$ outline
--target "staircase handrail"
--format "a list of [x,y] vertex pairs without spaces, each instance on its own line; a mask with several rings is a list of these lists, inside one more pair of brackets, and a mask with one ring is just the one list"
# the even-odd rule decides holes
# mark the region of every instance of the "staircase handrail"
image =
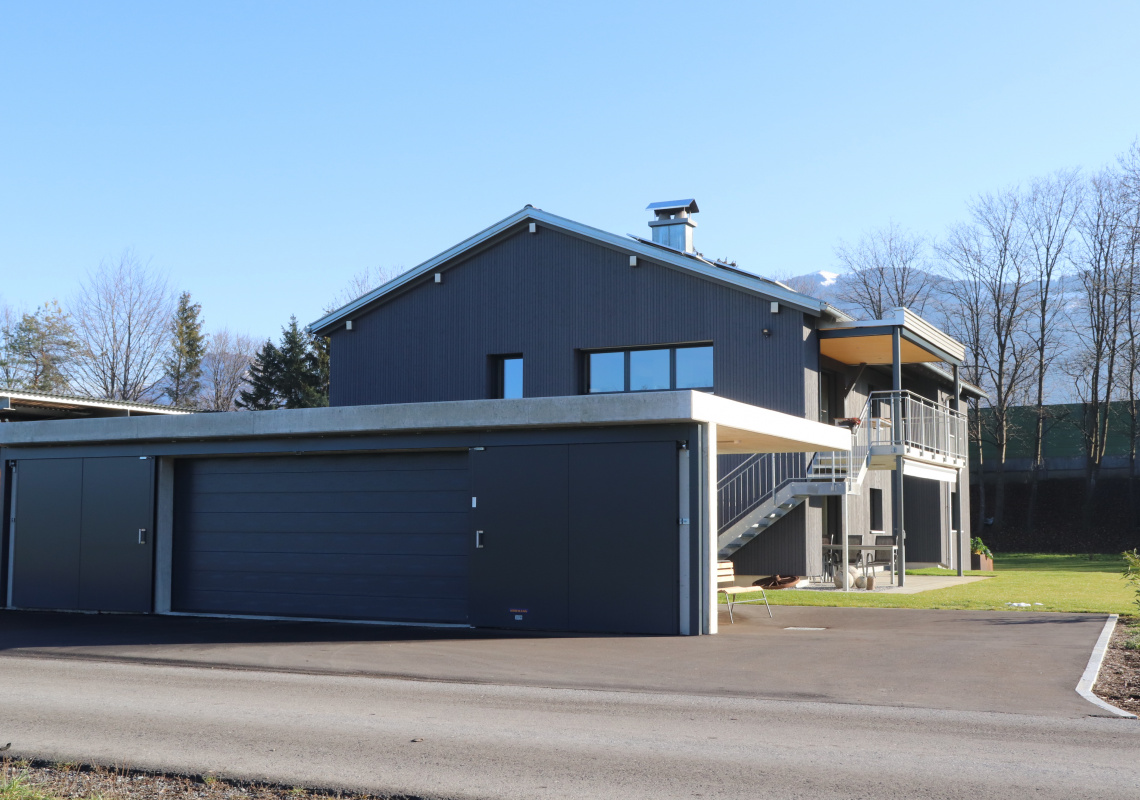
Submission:
[[718,528],[722,531],[734,524],[775,495],[783,488],[794,481],[805,480],[807,461],[803,452],[754,454],[728,472],[717,484],[718,516]]

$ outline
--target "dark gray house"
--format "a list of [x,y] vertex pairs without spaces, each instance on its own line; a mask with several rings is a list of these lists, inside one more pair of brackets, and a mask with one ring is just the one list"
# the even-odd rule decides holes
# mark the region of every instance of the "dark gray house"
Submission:
[[875,535],[898,535],[897,517],[905,521],[900,547],[909,561],[959,568],[967,557],[957,536],[968,489],[967,436],[958,401],[981,392],[957,379],[964,352],[962,345],[909,311],[898,309],[888,319],[857,322],[836,308],[770,280],[703,257],[693,249],[695,200],[651,204],[651,238],[613,235],[529,206],[310,326],[332,340],[331,405],[410,403],[509,397],[551,397],[692,389],[831,425],[846,419],[853,446],[851,456],[780,453],[718,457],[719,556],[735,561],[737,573],[817,575],[824,571],[823,538],[841,545],[844,531],[873,544]]
[[692,248],[694,201],[655,204],[651,238],[616,236],[528,207],[312,325],[332,340],[331,408],[253,413],[32,422],[0,426],[0,471],[4,502],[1,582],[8,608],[359,620],[391,623],[670,634],[717,632],[716,561],[731,557],[741,574],[822,574],[825,554],[849,553],[847,533],[869,543],[877,532],[898,538],[902,558],[960,567],[964,550],[954,536],[967,485],[965,429],[956,405],[971,389],[956,380],[962,346],[904,309],[883,320],[860,322],[788,287],[701,257]]

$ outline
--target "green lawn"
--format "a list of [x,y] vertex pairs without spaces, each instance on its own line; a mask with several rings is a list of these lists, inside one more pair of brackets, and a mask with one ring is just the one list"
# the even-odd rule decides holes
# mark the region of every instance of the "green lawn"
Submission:
[[[1089,612],[1135,614],[1140,610],[1135,603],[1137,593],[1122,579],[1123,559],[1117,555],[1084,556],[1010,553],[995,555],[995,572],[967,571],[967,575],[987,576],[985,580],[950,588],[933,590],[909,595],[870,593],[854,589],[848,593],[801,590],[768,591],[769,603],[776,605],[936,609],[1022,610],[1061,612]],[[937,569],[908,571],[907,575],[954,575],[954,571]],[[1007,607],[1006,602],[1042,603],[1025,608]]]

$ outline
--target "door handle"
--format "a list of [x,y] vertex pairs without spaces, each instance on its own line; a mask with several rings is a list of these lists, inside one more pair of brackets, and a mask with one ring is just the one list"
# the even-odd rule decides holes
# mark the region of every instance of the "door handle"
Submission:
[[146,544],[146,528],[138,528],[138,542],[141,546]]
[[475,546],[477,549],[481,549],[484,547],[483,536],[483,531],[478,529],[475,533]]

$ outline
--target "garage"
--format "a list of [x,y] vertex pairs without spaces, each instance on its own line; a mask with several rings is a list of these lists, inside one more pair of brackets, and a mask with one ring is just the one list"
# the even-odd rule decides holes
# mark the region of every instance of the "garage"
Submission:
[[383,454],[284,456],[252,458],[177,459],[174,466],[175,477],[171,609],[181,612],[457,623],[467,622],[469,510],[468,452],[458,451]]
[[844,435],[831,427],[696,392],[666,392],[642,396],[587,396],[308,409],[255,413],[30,422],[0,427],[0,466],[5,506],[3,592],[10,608],[363,621],[407,625],[453,625],[526,631],[682,635],[716,632],[716,462],[717,452],[782,452],[812,447],[835,449]]

